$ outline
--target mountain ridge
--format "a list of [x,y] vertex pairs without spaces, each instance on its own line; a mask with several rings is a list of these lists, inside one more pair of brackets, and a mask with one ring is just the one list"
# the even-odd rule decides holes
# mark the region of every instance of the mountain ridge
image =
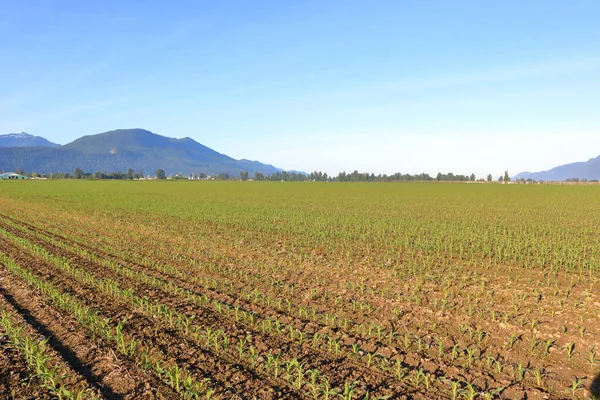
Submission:
[[49,141],[41,136],[34,136],[25,132],[19,133],[11,133],[3,135],[0,135],[0,147],[33,147],[37,146],[42,147],[60,147],[60,145]]
[[160,135],[144,129],[137,128],[133,129],[119,129],[97,134],[83,136],[63,146],[53,147],[0,147],[0,168],[6,170],[15,170],[19,169],[29,172],[47,173],[54,172],[71,172],[78,167],[85,172],[108,171],[125,171],[130,168],[136,171],[142,170],[148,173],[153,173],[160,168],[168,174],[181,173],[185,175],[192,173],[218,174],[225,173],[236,175],[243,171],[272,174],[283,170],[272,165],[243,159],[238,160],[216,151],[188,137],[179,139]]
[[528,179],[539,181],[564,181],[568,179],[575,179],[600,180],[600,155],[586,161],[582,161],[565,164],[555,167],[545,171],[533,172],[524,171],[516,175],[512,178],[513,180]]

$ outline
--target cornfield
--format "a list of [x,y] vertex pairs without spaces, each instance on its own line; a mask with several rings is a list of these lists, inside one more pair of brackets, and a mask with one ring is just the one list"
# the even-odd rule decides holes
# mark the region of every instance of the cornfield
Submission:
[[0,397],[82,399],[94,398],[279,399],[567,399],[592,397],[592,380],[600,371],[600,186],[585,186],[404,183],[158,182],[29,181],[0,183],[0,371]]

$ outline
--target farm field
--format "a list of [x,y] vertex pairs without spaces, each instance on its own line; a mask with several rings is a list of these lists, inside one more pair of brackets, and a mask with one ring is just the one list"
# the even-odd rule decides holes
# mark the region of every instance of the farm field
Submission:
[[0,398],[237,399],[566,399],[591,397],[591,385],[600,368],[600,186],[580,186],[407,183],[403,184],[224,182],[25,181],[0,184]]

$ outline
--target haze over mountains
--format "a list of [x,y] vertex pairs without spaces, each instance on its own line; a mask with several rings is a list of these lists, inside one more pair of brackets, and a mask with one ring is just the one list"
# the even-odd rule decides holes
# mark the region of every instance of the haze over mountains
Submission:
[[562,181],[575,178],[579,179],[596,180],[600,180],[600,155],[585,162],[576,162],[555,167],[547,171],[535,172],[522,172],[513,177],[512,180],[525,179],[530,179],[538,181]]
[[192,173],[220,174],[225,173],[238,175],[243,171],[271,174],[282,170],[270,165],[244,159],[238,160],[217,152],[189,138],[178,139],[162,136],[143,129],[120,129],[99,134],[84,136],[64,146],[57,145],[42,138],[24,134],[0,135],[0,169],[7,171],[22,170],[26,172],[48,173],[55,172],[72,172],[76,167],[86,172],[107,171],[105,172],[126,171],[131,168],[138,173],[141,169],[146,174],[154,174],[157,169],[162,169],[168,174],[181,173],[185,175]]
[[[63,146],[53,143],[42,137],[28,134],[24,132],[0,135],[0,169],[7,171],[21,170],[30,173],[72,172],[76,167],[86,172],[107,171],[105,172],[127,171],[130,167],[136,172],[142,171],[146,174],[154,174],[157,169],[162,169],[168,174],[182,173],[183,175],[204,173],[208,175],[224,173],[235,175],[247,170],[250,174],[257,172],[267,175],[282,171],[274,166],[244,159],[237,160],[205,146],[189,138],[176,139],[159,135],[143,129],[120,129],[94,135],[84,136]],[[562,181],[574,178],[592,180],[600,180],[600,155],[585,162],[575,162],[539,172],[522,172],[512,177],[513,180],[530,179],[537,181]]]

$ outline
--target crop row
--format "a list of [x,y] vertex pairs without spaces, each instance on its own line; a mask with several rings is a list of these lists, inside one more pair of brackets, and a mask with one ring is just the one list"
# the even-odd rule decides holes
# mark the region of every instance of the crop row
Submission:
[[83,305],[73,296],[62,291],[50,283],[43,280],[38,276],[28,270],[21,267],[5,254],[0,252],[0,262],[9,271],[35,289],[41,292],[56,308],[74,316],[78,322],[95,336],[99,337],[114,345],[117,351],[127,357],[133,358],[140,366],[151,371],[185,397],[194,398],[210,398],[214,389],[207,388],[204,382],[194,380],[186,369],[165,362],[165,356],[155,349],[150,351],[148,345],[132,336],[127,336],[123,331],[125,320],[115,324],[111,323],[110,319],[102,316],[100,312]]
[[[345,346],[352,348],[352,353],[355,357],[360,354],[366,359],[366,363],[368,367],[379,365],[382,371],[387,372],[391,371],[394,364],[381,355],[360,351],[356,345],[351,346]],[[450,347],[450,360],[461,359],[464,353],[464,361],[468,367],[473,367],[473,362],[477,359],[482,359],[482,353],[472,348],[461,349],[457,344]],[[186,332],[190,330],[190,316],[182,316],[171,310],[164,308],[164,312],[153,310],[149,310],[162,315],[166,315],[170,324],[174,323],[180,325]],[[426,349],[431,348],[430,342],[425,343],[419,335],[413,336],[405,334],[402,337],[406,351],[410,350],[410,346],[415,345],[417,354],[422,352]],[[154,282],[156,287],[162,287],[169,295],[186,294],[185,290],[175,288],[171,282],[168,284],[154,278],[149,281]],[[217,309],[224,309],[236,313],[236,320],[240,320],[240,315],[244,315],[243,320],[249,319],[251,322],[254,319],[253,314],[249,314],[242,310],[232,308],[217,301],[213,303]],[[498,372],[502,372],[505,367],[500,359],[496,360],[491,354],[487,354],[486,363],[490,369],[493,365]],[[522,363],[510,367],[515,370],[514,375],[522,380],[526,370],[531,372],[530,368],[524,368]],[[340,349],[339,343],[329,338],[329,350],[333,351],[337,354],[344,353]],[[390,373],[401,379],[405,374],[405,368],[400,364],[396,363],[395,372]],[[47,258],[54,258],[55,261],[65,263],[65,259],[61,260],[50,254],[38,247],[35,247],[37,252],[42,254]],[[300,331],[290,330],[290,336],[293,340],[296,335],[302,344],[303,333]],[[438,339],[438,356],[443,356],[444,352],[444,345],[442,341]],[[536,371],[538,383],[546,374],[538,368]],[[111,264],[114,269],[124,269],[117,263],[112,263],[104,261],[103,265]],[[120,289],[113,284],[107,284],[111,291],[119,291]],[[415,369],[415,375],[426,374],[422,369]],[[128,276],[132,278],[141,276],[139,274],[135,274],[130,271]],[[209,303],[207,298],[200,298],[200,304]],[[226,347],[230,340],[225,336],[223,336]],[[422,380],[428,387],[430,378]],[[188,291],[186,296],[191,297],[195,296]],[[132,296],[130,291],[126,292],[125,296]],[[278,320],[272,325],[279,327]],[[313,336],[312,343],[317,344]],[[419,379],[413,378],[413,381],[419,382]],[[471,385],[472,393],[476,393]],[[156,282],[161,282],[161,285],[156,285]],[[20,244],[27,243],[21,240]],[[281,332],[281,327],[276,331]],[[382,337],[379,329],[380,340]],[[348,388],[348,383],[344,385]]]

